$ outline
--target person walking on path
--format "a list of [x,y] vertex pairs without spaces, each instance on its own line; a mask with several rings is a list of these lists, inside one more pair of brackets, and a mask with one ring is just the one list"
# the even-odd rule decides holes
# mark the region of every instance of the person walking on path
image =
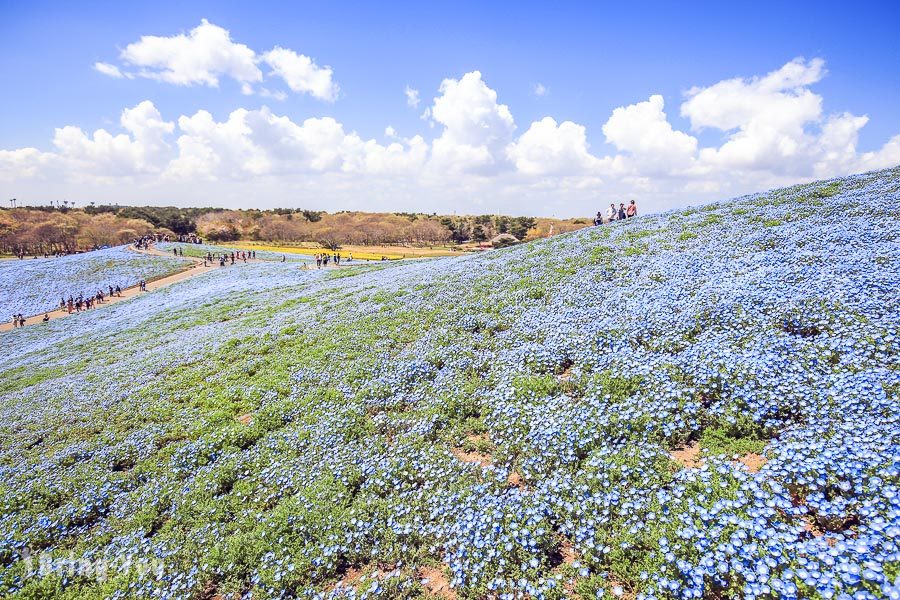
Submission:
[[637,216],[637,210],[635,200],[631,199],[629,204],[626,210],[626,217],[629,218]]
[[50,320],[50,317],[48,313],[45,313],[44,317],[42,318],[42,322],[46,323],[47,322]]

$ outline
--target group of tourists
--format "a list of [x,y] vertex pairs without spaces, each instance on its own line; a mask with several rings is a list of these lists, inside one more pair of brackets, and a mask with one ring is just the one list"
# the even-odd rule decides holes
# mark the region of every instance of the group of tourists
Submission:
[[[209,251],[203,260],[203,267],[211,265],[218,261],[220,267],[224,267],[230,260],[230,265],[234,265],[236,261],[242,261],[246,263],[248,259],[256,259],[256,251],[231,251],[230,253],[214,254]],[[181,256],[184,256],[182,249]],[[173,251],[177,250],[176,247]]]
[[[20,327],[24,327],[26,323],[26,318],[20,313],[18,314],[14,314],[12,318],[13,326],[15,328]],[[45,314],[46,320],[49,320],[49,316]]]
[[177,235],[173,240],[172,236],[160,234],[149,234],[133,240],[133,245],[139,250],[148,250],[152,244],[159,242],[166,242],[175,241],[183,243],[202,244],[203,242],[202,238],[192,233],[193,234]]
[[[107,291],[101,289],[92,295],[86,296],[82,294],[78,294],[77,296],[61,297],[58,307],[58,310],[65,312],[69,314],[78,313],[92,309],[106,302],[109,298],[118,297],[122,297],[122,289],[120,285],[112,286],[107,286]],[[13,314],[13,327],[24,327],[28,319],[21,314]],[[143,292],[147,291],[147,285],[146,280],[141,279],[137,285],[139,290]],[[49,312],[45,314],[41,321],[46,322],[50,320]]]
[[[317,268],[327,267],[330,261],[336,267],[341,264],[341,257],[339,253],[336,252],[330,255],[327,253],[317,253],[315,256],[316,264]],[[352,262],[352,254],[348,254],[347,258],[345,262]]]
[[[122,288],[118,286],[108,286],[108,293],[101,289],[97,293],[92,296],[85,297],[81,294],[75,297],[71,296],[67,299],[65,297],[61,298],[59,306],[60,310],[65,310],[70,314],[74,312],[79,312],[93,308],[98,304],[103,304],[109,298],[122,296]],[[139,284],[140,289],[145,292],[147,283],[142,279]]]
[[605,221],[602,213],[598,211],[594,221],[595,226],[601,225],[605,222],[608,223],[619,220],[623,220],[637,216],[637,207],[635,201],[631,200],[627,206],[623,203],[620,203],[618,209],[612,202],[606,212],[606,216]]
[[176,240],[171,240],[169,235],[161,236],[164,238],[160,241],[177,241],[183,243],[200,244],[204,243],[203,242],[202,238],[193,233],[178,235]]

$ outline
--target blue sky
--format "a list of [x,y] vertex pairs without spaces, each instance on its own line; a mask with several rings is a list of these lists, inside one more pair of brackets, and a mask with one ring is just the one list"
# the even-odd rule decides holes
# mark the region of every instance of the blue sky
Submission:
[[[900,133],[900,44],[894,30],[900,13],[895,3],[698,3],[689,8],[665,2],[607,6],[596,3],[511,3],[486,7],[479,3],[244,3],[220,2],[88,3],[0,3],[0,76],[7,85],[0,103],[0,193],[38,202],[60,197],[127,203],[306,205],[332,209],[502,211],[560,215],[583,214],[609,197],[637,197],[654,210],[899,162],[900,154],[886,144]],[[173,37],[199,27],[201,19],[228,32],[231,42],[250,48],[264,77],[248,95],[236,79],[219,73],[218,86],[171,83],[141,76],[113,78],[94,69],[99,61],[133,74],[148,66],[125,61],[122,51],[145,36]],[[215,123],[225,123],[234,110],[258,111],[265,107],[270,128],[278,116],[300,126],[307,119],[334,119],[345,137],[340,150],[303,141],[289,144],[298,155],[285,158],[286,149],[262,144],[271,134],[254,130],[247,150],[232,158],[233,144],[204,130],[192,132],[205,157],[230,155],[214,162],[223,172],[189,159],[177,140],[186,134],[178,118],[208,111]],[[746,87],[802,57],[802,83],[787,85],[772,102],[814,94],[821,110],[801,109],[794,121],[752,116],[709,116],[709,104],[685,114],[686,91],[740,78]],[[259,58],[276,45],[312,59],[317,67],[329,66],[339,91],[332,100],[293,90]],[[124,110],[148,101],[142,117],[173,124],[149,151],[120,122]],[[370,159],[359,144],[370,141],[384,147],[399,143],[404,165],[367,170],[357,165]],[[828,118],[846,113],[869,120],[852,126],[852,150],[821,135]],[[785,129],[783,139],[738,140],[746,146],[739,153],[703,153],[703,148],[719,149],[736,135],[747,137],[776,126]],[[467,82],[467,92],[448,102],[440,119],[430,113],[444,80]],[[655,94],[663,100],[645,108],[654,115],[623,114],[615,135],[603,131],[615,110],[646,103]],[[120,146],[100,147],[95,130],[133,137],[125,155],[139,157],[129,166]],[[575,126],[567,133],[549,128],[525,145],[520,137],[545,117]],[[55,131],[68,125],[80,128],[84,136],[63,147]],[[489,113],[487,121],[462,122],[478,105]],[[345,153],[323,168],[310,154]],[[775,147],[788,153],[789,170],[770,158]],[[407,86],[419,91],[420,104],[410,107],[403,92]],[[661,112],[672,131],[653,132]],[[444,136],[445,161],[433,141]],[[261,87],[286,98],[264,97]]]

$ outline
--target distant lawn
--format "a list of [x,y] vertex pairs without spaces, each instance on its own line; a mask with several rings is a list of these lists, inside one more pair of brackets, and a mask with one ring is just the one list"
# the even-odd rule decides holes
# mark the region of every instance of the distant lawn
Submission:
[[[355,259],[366,260],[379,260],[383,257],[390,259],[452,256],[460,254],[449,246],[417,247],[344,245],[337,253],[343,258],[351,254]],[[273,252],[313,255],[323,252],[334,253],[329,250],[318,246],[313,243],[282,244],[276,244],[269,242],[248,241],[244,240],[226,244],[230,247],[251,250],[261,250]]]

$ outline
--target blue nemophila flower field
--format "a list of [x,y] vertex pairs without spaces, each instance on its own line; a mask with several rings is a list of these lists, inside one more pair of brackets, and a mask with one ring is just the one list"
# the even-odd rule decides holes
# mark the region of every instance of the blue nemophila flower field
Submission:
[[54,258],[44,258],[0,261],[0,318],[6,319],[15,314],[32,315],[57,308],[62,297],[92,296],[102,289],[105,293],[110,285],[125,288],[136,284],[142,279],[150,279],[167,275],[186,268],[185,261],[174,257],[150,256],[137,253],[125,246],[119,246],[102,250]]
[[900,594],[900,268],[900,169],[753,195],[717,204],[634,219],[475,256],[310,272],[293,263],[255,263],[214,271],[116,305],[4,334],[0,367],[0,589],[5,597],[120,598],[565,598],[897,598]]

